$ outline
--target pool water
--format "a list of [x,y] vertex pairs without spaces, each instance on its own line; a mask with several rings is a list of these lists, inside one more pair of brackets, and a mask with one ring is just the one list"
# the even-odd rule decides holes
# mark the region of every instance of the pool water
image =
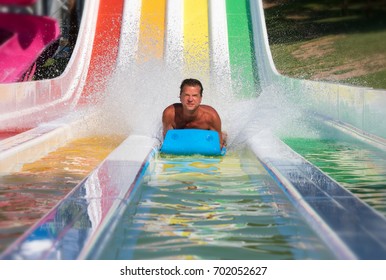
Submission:
[[229,152],[225,157],[189,157],[156,155],[151,162],[138,191],[132,196],[117,226],[109,237],[105,247],[97,258],[102,259],[333,259],[334,257],[319,238],[304,221],[253,154],[247,150]]
[[123,141],[124,137],[119,135],[96,135],[77,139],[50,153],[36,162],[25,164],[22,170],[14,174],[0,176],[0,254],[9,245],[25,232],[28,228],[40,219],[50,210],[82,180],[113,150]]
[[324,137],[311,139],[309,138],[289,138],[283,140],[286,144],[313,164],[329,175],[343,186],[365,202],[381,213],[386,216],[386,152],[354,139],[340,133],[336,132],[334,137]]

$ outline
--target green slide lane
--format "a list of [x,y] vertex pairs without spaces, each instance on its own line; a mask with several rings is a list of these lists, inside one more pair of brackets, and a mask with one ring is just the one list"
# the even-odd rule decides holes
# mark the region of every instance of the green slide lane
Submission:
[[243,97],[250,97],[255,95],[259,84],[254,53],[251,18],[250,11],[249,0],[244,1],[236,0],[226,0],[226,7],[228,26],[228,40],[230,57],[231,73],[233,86],[233,90]]

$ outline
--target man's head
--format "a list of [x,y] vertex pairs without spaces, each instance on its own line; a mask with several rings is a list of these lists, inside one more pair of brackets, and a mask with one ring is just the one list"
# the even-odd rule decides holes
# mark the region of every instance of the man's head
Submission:
[[183,92],[183,90],[185,86],[198,87],[200,87],[200,95],[202,98],[203,88],[202,83],[198,80],[196,79],[191,78],[183,80],[180,86],[180,96]]
[[181,83],[180,90],[180,100],[185,112],[195,112],[199,107],[201,103],[202,99],[202,95],[203,89],[202,85],[200,81],[195,79],[186,79]]

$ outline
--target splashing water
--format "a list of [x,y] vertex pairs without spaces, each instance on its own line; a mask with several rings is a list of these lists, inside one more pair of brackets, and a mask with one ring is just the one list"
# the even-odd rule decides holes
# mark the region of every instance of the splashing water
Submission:
[[186,78],[198,78],[202,80],[204,89],[202,103],[213,106],[218,112],[222,120],[222,129],[228,133],[228,149],[237,149],[243,146],[247,139],[256,134],[269,132],[281,137],[292,135],[302,135],[308,137],[316,137],[317,133],[307,125],[306,118],[297,106],[290,103],[281,91],[273,87],[264,90],[256,97],[247,99],[238,97],[230,88],[209,82],[205,78],[192,75],[184,77],[179,69],[174,69],[158,60],[149,60],[143,63],[127,64],[116,69],[106,90],[102,101],[97,109],[101,112],[97,124],[97,129],[105,133],[120,134],[138,134],[161,139],[162,131],[161,119],[164,108],[171,104],[179,101],[179,87],[182,80]]

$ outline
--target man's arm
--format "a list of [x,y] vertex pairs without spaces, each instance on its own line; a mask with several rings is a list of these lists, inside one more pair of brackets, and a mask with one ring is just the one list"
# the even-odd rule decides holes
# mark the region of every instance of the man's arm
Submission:
[[162,118],[163,128],[163,136],[164,138],[167,132],[167,131],[174,128],[173,126],[174,114],[175,116],[174,107],[172,106],[168,106],[163,112]]
[[211,111],[211,113],[212,125],[212,130],[214,130],[218,132],[220,140],[220,146],[222,149],[225,145],[226,147],[226,133],[225,135],[222,131],[221,125],[222,126],[220,117],[216,110],[213,107]]

